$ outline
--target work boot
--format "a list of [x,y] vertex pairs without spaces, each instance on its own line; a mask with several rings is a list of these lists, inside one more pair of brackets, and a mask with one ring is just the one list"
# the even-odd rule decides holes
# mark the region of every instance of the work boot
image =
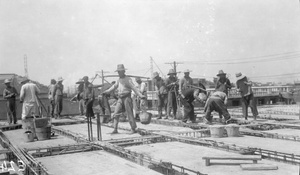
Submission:
[[136,129],[132,129],[129,134],[133,134],[137,133]]
[[203,123],[206,124],[211,125],[212,123],[204,117],[203,118]]
[[158,116],[157,119],[162,119],[162,117],[160,116]]
[[112,130],[114,131],[110,134],[118,134],[118,131],[116,130]]

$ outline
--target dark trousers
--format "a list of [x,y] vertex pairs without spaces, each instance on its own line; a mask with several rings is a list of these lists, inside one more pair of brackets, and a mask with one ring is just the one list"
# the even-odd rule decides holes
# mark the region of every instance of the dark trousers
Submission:
[[211,112],[216,111],[221,115],[223,115],[226,121],[227,120],[231,118],[229,113],[228,112],[227,107],[224,103],[220,98],[214,98],[210,97],[207,102],[206,106],[205,107],[205,117],[208,121],[212,121],[212,119]]
[[257,106],[256,101],[256,99],[255,99],[253,94],[252,94],[242,97],[242,109],[244,118],[247,119],[248,115],[248,107],[250,107],[254,118],[256,118],[258,114]]
[[55,98],[55,114],[57,115],[61,115],[61,114],[63,107],[63,96],[61,95],[57,95]]
[[7,110],[7,120],[10,125],[13,122],[15,124],[17,123],[16,110],[16,104],[15,99],[11,99],[7,100],[7,106],[6,104]]
[[135,120],[133,113],[133,102],[130,94],[128,95],[124,96],[126,97],[118,98],[118,99],[113,116],[114,120],[114,130],[117,130],[118,128],[119,117],[125,109],[125,110],[127,114],[128,119],[132,130],[135,130],[137,126]]
[[85,107],[86,105],[86,111],[85,109],[86,113],[86,116],[89,117],[94,117],[93,105],[94,101],[95,100],[89,100],[87,101]]
[[194,108],[194,104],[193,106],[192,102],[190,102],[185,99],[181,98],[181,102],[184,108],[184,116],[182,120],[183,122],[187,122],[188,119],[192,120],[190,121],[195,121]]
[[169,91],[168,94],[167,110],[167,114],[169,117],[171,113],[171,109],[173,110],[173,114],[175,118],[176,117],[177,107],[176,96],[175,92]]
[[168,95],[166,94],[162,94],[158,95],[158,114],[160,118],[162,115],[162,111],[164,108],[166,115],[167,113],[167,103],[168,97],[167,99]]
[[54,100],[50,100],[50,114],[53,118],[54,115],[55,107],[55,101]]

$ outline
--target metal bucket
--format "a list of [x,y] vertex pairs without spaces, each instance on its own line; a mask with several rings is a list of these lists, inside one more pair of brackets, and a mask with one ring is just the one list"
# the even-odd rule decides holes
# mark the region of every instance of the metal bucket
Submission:
[[210,130],[211,137],[218,138],[219,138],[223,137],[224,133],[224,129],[225,127],[221,125],[214,125],[216,126],[212,126],[211,125]]
[[32,131],[30,132],[35,133],[35,125],[34,118],[25,118],[27,119],[23,119],[22,122],[22,128],[26,131]]
[[40,140],[46,140],[51,138],[51,126],[47,126],[47,127],[40,128],[36,128],[36,135],[39,141]]
[[140,122],[143,124],[149,124],[151,122],[152,114],[153,113],[146,112],[142,112],[140,115]]
[[26,131],[24,134],[25,138],[25,142],[33,142],[34,140],[34,133],[30,131]]
[[239,130],[239,126],[234,124],[230,124],[232,125],[227,125],[225,128],[227,132],[228,137],[239,137],[240,135]]

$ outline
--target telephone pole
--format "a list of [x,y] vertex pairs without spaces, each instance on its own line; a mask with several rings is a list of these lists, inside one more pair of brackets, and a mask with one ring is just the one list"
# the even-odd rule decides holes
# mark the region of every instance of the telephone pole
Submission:
[[182,64],[184,63],[182,62],[178,62],[174,61],[172,62],[168,62],[164,64],[170,64],[173,68],[175,72],[177,72],[177,68],[176,70],[177,65]]

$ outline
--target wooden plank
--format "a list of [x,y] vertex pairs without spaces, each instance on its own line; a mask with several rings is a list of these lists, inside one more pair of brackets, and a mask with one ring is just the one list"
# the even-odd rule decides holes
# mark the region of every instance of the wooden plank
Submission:
[[208,157],[204,157],[201,159],[205,159],[205,164],[206,166],[210,166],[211,163],[210,160],[252,160],[254,164],[257,164],[257,160],[261,160],[262,159],[260,155],[246,155],[242,156],[230,156],[214,157],[216,156]]
[[11,151],[7,149],[0,149],[0,154],[12,153],[11,152]]
[[208,159],[223,160],[260,160],[262,159],[260,155],[242,155],[240,156],[226,156],[218,157],[214,156],[204,157],[201,159]]
[[240,166],[242,170],[278,170],[278,166],[274,165],[266,164],[241,164]]

